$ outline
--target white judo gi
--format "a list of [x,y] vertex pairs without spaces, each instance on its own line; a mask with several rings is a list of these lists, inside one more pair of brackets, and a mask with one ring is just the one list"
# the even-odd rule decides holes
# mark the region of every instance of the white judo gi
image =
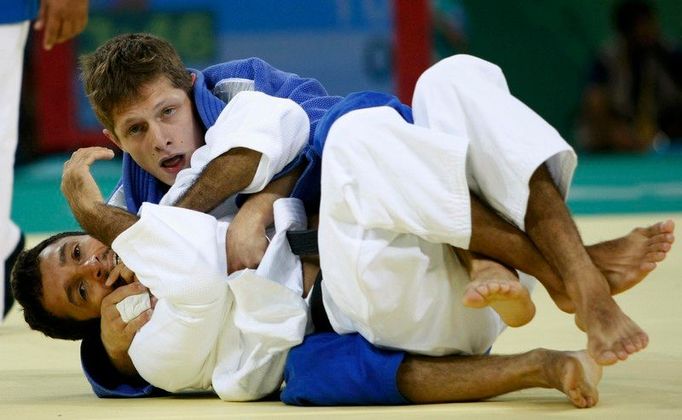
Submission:
[[[471,233],[469,189],[476,192],[502,215],[522,229],[529,193],[529,177],[545,161],[560,191],[565,197],[577,162],[575,153],[550,125],[510,94],[502,72],[497,66],[471,56],[459,55],[441,61],[425,72],[418,81],[413,100],[414,125],[408,124],[392,108],[380,107],[352,111],[337,120],[329,132],[322,159],[322,189],[320,209],[319,246],[324,304],[332,326],[339,333],[359,332],[372,344],[430,355],[458,354],[481,354],[490,348],[505,325],[491,308],[473,309],[464,307],[460,301],[469,278],[449,245],[467,249]],[[520,279],[529,287],[536,282],[523,274]]]
[[[479,354],[488,350],[505,325],[492,309],[463,308],[461,297],[469,278],[449,245],[466,248],[471,234],[470,187],[503,215],[522,229],[530,178],[539,165],[546,162],[561,193],[565,196],[577,161],[574,153],[554,129],[510,94],[500,68],[474,57],[459,56],[437,63],[419,79],[413,105],[415,125],[407,124],[392,108],[380,107],[351,111],[332,125],[323,153],[319,237],[320,259],[324,277],[322,284],[325,309],[335,330],[340,333],[358,332],[375,345],[432,355],[455,354]],[[152,384],[168,390],[207,389],[211,386],[226,400],[254,399],[274,389],[279,383],[286,350],[300,341],[305,330],[305,305],[300,292],[300,266],[282,236],[283,229],[296,228],[306,224],[279,222],[277,233],[258,271],[247,270],[225,277],[224,233],[226,228],[209,216],[181,209],[144,204],[140,221],[116,239],[112,247],[159,299],[151,321],[137,334],[129,353],[140,374]],[[275,206],[298,207],[297,200],[285,199]],[[531,286],[532,281],[522,274],[522,281]]]
[[301,297],[302,284],[300,262],[290,251],[285,231],[306,228],[306,218],[302,204],[293,199],[277,202],[275,225],[277,230],[258,270],[241,270],[228,276],[225,252],[225,236],[228,224],[203,213],[172,207],[144,203],[140,211],[140,220],[116,238],[111,247],[158,300],[151,318],[135,336],[128,352],[139,374],[152,385],[173,392],[213,389],[223,400],[237,401],[258,399],[280,388],[287,349],[301,343],[306,331],[308,318],[307,305]]

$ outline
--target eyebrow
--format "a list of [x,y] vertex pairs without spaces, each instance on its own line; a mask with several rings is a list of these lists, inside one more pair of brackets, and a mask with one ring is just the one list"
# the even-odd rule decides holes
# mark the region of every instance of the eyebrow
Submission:
[[75,306],[78,306],[74,293],[74,286],[75,282],[70,282],[68,286],[66,287],[66,291],[67,297],[70,303]]
[[66,261],[66,257],[65,250],[67,243],[63,243],[58,249],[59,261],[60,266],[64,266],[64,265]]
[[[156,103],[152,108],[154,112],[158,112],[158,111],[168,107],[171,103],[175,101],[173,96],[172,98],[165,97]],[[126,129],[130,126],[138,121],[139,117],[135,116],[131,116],[124,119],[120,125],[122,129]]]

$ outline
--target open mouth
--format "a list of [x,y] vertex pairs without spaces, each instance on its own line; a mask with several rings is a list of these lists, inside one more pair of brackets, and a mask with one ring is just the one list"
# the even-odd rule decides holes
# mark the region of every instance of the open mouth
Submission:
[[178,168],[184,167],[185,158],[183,154],[178,154],[165,158],[160,161],[160,166],[167,169],[174,170],[178,170]]

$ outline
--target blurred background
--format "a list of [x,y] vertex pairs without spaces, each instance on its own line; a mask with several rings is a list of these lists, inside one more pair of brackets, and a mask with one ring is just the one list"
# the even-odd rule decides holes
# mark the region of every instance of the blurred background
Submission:
[[[27,49],[12,217],[26,233],[54,232],[78,227],[59,191],[62,164],[76,148],[94,145],[109,145],[85,98],[78,76],[76,59],[118,33],[147,31],[171,40],[189,67],[200,68],[232,59],[259,56],[279,69],[319,79],[332,94],[342,95],[359,90],[376,90],[395,93],[408,103],[418,74],[440,58],[456,53],[469,53],[493,62],[504,70],[511,92],[553,125],[582,155],[568,202],[576,214],[655,212],[682,212],[682,132],[677,131],[682,124],[682,60],[677,45],[682,39],[682,8],[679,0],[652,0],[642,9],[639,1],[625,7],[620,0],[205,0],[91,0],[89,25],[79,37],[46,53],[39,45],[41,34],[32,33]],[[98,163],[93,171],[105,194],[112,190],[120,174],[120,161]]]

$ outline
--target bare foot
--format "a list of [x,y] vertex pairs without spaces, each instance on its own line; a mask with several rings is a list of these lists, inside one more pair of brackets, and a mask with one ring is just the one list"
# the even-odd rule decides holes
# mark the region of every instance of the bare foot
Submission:
[[467,286],[463,298],[463,304],[468,307],[479,308],[489,306],[498,313],[503,321],[510,327],[517,327],[527,324],[535,316],[535,306],[531,299],[528,291],[511,271],[502,265],[495,265],[471,274],[471,281]]
[[605,275],[611,290],[611,296],[627,290],[642,281],[651,271],[655,269],[657,264],[665,259],[674,241],[674,223],[671,219],[645,228],[636,228],[627,235],[620,238],[589,246],[586,249],[597,268]]
[[579,408],[590,408],[597,404],[599,399],[599,395],[597,387],[602,375],[602,368],[593,360],[589,356],[585,351],[573,352],[563,352],[547,350],[543,350],[546,358],[546,373],[548,381],[552,386],[567,395],[572,404]]
[[593,297],[585,309],[576,313],[576,319],[582,323],[588,337],[588,352],[595,361],[601,365],[610,365],[615,363],[619,360],[624,361],[632,354],[644,349],[648,344],[649,339],[647,334],[623,312],[610,295],[602,298]]

